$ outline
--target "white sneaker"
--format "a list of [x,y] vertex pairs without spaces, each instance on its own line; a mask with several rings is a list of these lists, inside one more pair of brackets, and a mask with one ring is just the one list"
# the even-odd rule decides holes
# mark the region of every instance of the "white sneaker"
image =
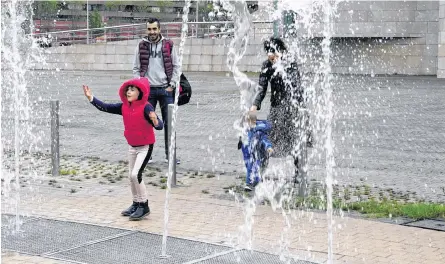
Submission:
[[152,157],[151,156],[148,162],[148,164],[150,164],[154,162]]
[[[181,163],[179,159],[176,159],[176,164],[180,164]],[[168,159],[166,157],[165,162],[166,163],[168,163]]]

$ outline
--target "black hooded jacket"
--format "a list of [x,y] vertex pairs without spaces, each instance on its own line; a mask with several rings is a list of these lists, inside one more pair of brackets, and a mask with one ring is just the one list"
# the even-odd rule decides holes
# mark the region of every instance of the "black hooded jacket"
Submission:
[[276,69],[271,61],[267,60],[263,62],[259,79],[259,91],[254,101],[253,105],[257,106],[258,111],[261,107],[261,104],[266,94],[269,81],[271,84],[271,107],[276,107],[282,105],[292,105],[292,102],[299,104],[303,101],[303,91],[301,85],[301,79],[299,70],[296,62],[287,63],[284,57],[283,61],[285,76],[284,78],[281,73],[276,73]]

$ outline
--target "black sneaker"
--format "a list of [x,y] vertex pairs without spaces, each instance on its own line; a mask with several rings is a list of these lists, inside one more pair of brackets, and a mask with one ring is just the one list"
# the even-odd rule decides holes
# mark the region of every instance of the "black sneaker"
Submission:
[[121,215],[125,216],[129,216],[136,211],[137,207],[138,207],[138,203],[133,201],[133,203],[130,207],[125,210],[121,212]]
[[138,206],[136,210],[133,214],[130,215],[129,219],[132,220],[141,220],[142,218],[150,213],[150,210],[148,205],[148,201],[144,202],[142,202],[138,203]]

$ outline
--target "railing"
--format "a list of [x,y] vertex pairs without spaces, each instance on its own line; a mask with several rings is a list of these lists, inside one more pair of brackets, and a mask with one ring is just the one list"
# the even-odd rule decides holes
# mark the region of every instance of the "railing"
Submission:
[[[40,45],[45,47],[52,46],[93,43],[138,39],[146,35],[145,22],[139,24],[135,24],[112,26],[97,28],[59,31],[28,34],[31,36],[37,38]],[[188,38],[229,38],[233,36],[234,30],[234,25],[233,21],[222,21],[218,22],[188,22]],[[252,37],[256,38],[271,35],[273,31],[273,22],[267,21],[257,21],[253,22]],[[161,32],[165,37],[172,38],[178,38],[181,36],[182,22],[164,22],[161,27]]]

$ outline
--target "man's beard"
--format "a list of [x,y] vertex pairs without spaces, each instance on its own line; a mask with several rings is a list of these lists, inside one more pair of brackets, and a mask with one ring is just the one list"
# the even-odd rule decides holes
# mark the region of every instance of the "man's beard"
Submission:
[[149,39],[149,40],[154,41],[158,40],[159,36],[160,35],[157,34],[153,35],[148,35]]

